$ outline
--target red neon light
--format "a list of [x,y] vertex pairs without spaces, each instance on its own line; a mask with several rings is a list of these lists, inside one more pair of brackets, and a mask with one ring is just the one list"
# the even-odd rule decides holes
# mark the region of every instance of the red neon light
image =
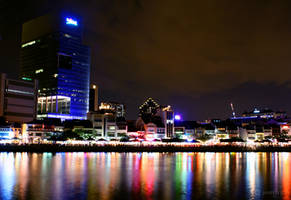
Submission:
[[289,129],[289,126],[285,125],[281,128],[284,129]]

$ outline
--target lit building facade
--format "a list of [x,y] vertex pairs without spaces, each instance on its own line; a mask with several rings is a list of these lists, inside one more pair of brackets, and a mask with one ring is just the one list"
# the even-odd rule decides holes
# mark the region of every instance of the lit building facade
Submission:
[[107,140],[116,139],[120,139],[125,136],[126,136],[127,132],[127,127],[126,122],[120,122],[116,121],[116,116],[112,113],[88,112],[88,120],[92,121],[93,128],[96,133],[98,138],[107,139]]
[[60,124],[55,122],[53,123],[48,123],[45,121],[33,121],[31,122],[22,124],[22,133],[21,137],[18,138],[23,140],[21,141],[23,142],[38,143],[48,138],[50,134],[51,135],[59,135],[63,133],[64,129],[64,127]]
[[90,50],[87,46],[83,44],[82,37],[82,27],[81,19],[70,14],[62,13],[56,13],[47,15],[34,19],[23,24],[21,52],[21,78],[24,80],[39,80],[38,113],[38,118],[58,118],[63,119],[85,119],[89,108]]
[[99,108],[99,110],[104,112],[107,113],[113,113],[117,118],[124,117],[125,117],[125,108],[124,104],[119,103],[115,102],[101,102]]
[[168,106],[162,109],[163,114],[162,118],[164,122],[165,126],[165,138],[173,138],[174,136],[174,112],[172,108],[170,107],[172,106]]
[[[173,138],[175,137],[174,126],[174,112],[171,106],[160,106],[156,101],[151,98],[148,98],[139,108],[139,114],[141,118],[147,126],[152,127],[152,123],[156,125],[156,129],[150,129],[149,127],[149,130],[155,130],[156,135],[155,137],[156,139]],[[149,135],[151,131],[147,131],[145,132]]]
[[22,80],[8,79],[5,74],[1,73],[0,76],[0,117],[3,117],[10,123],[16,122],[21,123],[32,121],[36,116],[37,89],[37,81],[30,82]]

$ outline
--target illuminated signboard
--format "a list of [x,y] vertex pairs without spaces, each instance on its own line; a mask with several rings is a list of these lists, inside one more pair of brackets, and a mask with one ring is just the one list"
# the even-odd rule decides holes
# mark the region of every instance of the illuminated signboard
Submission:
[[252,112],[254,113],[260,113],[260,109],[259,111],[256,107],[254,111]]
[[67,17],[66,20],[66,24],[69,25],[78,26],[78,21],[73,19],[69,17]]
[[22,77],[22,80],[31,81],[33,79],[26,77]]

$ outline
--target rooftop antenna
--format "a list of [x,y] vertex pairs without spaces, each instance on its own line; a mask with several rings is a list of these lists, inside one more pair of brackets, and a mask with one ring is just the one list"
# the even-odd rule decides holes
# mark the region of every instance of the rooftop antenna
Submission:
[[232,101],[230,104],[232,112],[232,114],[233,118],[237,118],[236,117],[235,113],[234,108]]

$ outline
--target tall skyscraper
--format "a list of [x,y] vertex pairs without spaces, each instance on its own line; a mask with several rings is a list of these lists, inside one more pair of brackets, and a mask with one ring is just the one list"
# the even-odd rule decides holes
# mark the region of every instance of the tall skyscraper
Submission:
[[174,112],[172,108],[170,107],[172,106],[168,106],[163,108],[162,109],[162,114],[163,114],[162,118],[165,125],[165,138],[173,138],[174,136]]
[[89,111],[97,111],[98,109],[98,86],[95,84],[90,84],[89,102]]
[[80,17],[63,12],[59,12],[39,17],[23,24],[21,52],[21,79],[26,80],[39,79],[38,114],[38,118],[42,118],[46,117],[51,118],[72,119],[85,119],[89,108],[90,55],[90,50],[88,46],[84,45],[82,39],[83,25]]

